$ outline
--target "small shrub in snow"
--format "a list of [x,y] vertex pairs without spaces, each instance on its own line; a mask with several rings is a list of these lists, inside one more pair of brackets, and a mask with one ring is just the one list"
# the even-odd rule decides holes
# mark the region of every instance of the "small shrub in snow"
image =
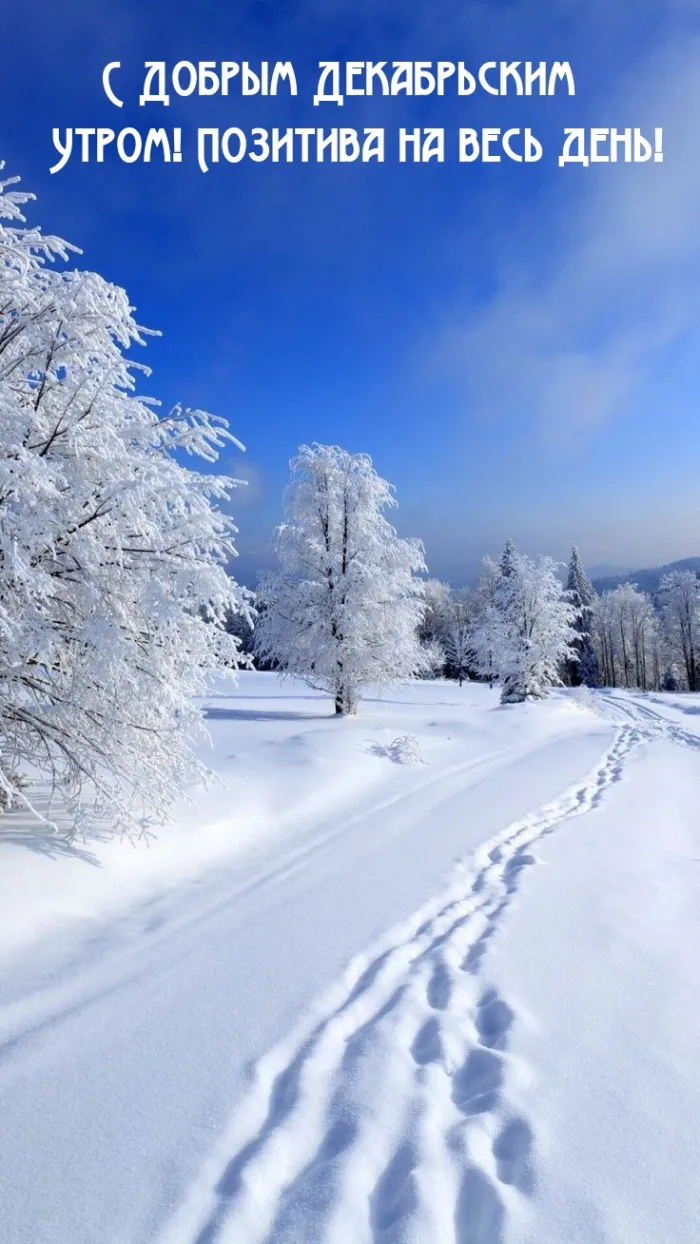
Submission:
[[417,736],[409,734],[398,736],[389,744],[388,749],[392,757],[397,763],[408,764],[416,763],[421,764],[426,763],[422,754]]
[[608,716],[608,711],[601,699],[590,687],[582,684],[571,689],[570,695],[570,699],[573,705],[582,711],[591,712],[599,716]]
[[418,738],[414,735],[408,734],[406,735],[398,736],[387,745],[377,743],[373,744],[370,750],[376,755],[389,758],[395,763],[402,764],[427,764],[422,754]]

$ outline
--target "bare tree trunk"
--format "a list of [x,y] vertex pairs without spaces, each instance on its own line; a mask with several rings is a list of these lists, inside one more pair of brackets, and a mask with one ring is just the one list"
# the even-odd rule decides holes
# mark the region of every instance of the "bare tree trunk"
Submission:
[[624,682],[625,688],[629,688],[629,663],[624,622],[621,616],[619,623],[619,630],[621,643],[624,678]]
[[344,684],[340,684],[336,689],[335,698],[334,702],[336,715],[355,715],[357,711],[357,697],[351,688]]

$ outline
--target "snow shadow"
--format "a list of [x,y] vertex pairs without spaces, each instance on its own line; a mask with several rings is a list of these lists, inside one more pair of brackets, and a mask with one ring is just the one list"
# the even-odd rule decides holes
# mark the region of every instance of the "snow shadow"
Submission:
[[500,1244],[503,1240],[505,1221],[505,1208],[497,1191],[485,1174],[475,1167],[467,1170],[459,1193],[455,1215],[455,1244]]
[[329,712],[325,713],[302,712],[293,710],[256,710],[212,707],[204,710],[204,717],[208,720],[255,721],[303,721],[330,720],[334,715]]
[[58,860],[64,858],[73,858],[97,867],[103,866],[94,853],[63,836],[54,834],[50,829],[39,826],[35,828],[9,828],[6,832],[0,822],[0,849],[5,845],[19,846],[52,860]]
[[[694,702],[685,704],[675,699],[672,704],[673,709],[681,712],[686,715],[696,715],[700,716],[700,705]],[[668,701],[658,696],[650,695],[647,698],[652,702],[668,707]],[[679,697],[684,693],[673,693],[674,696],[678,695]],[[694,693],[685,693],[689,695]]]
[[[278,701],[290,698],[282,692],[278,691],[268,694],[251,694],[246,691],[239,690],[228,692],[211,691],[205,695],[194,697],[199,701],[208,701],[214,699],[218,700],[251,701]],[[318,702],[329,698],[317,693],[306,693],[294,691],[292,698],[296,700],[308,700]]]
[[[98,867],[102,866],[97,856],[85,846],[85,837],[74,833],[74,822],[63,801],[52,789],[50,783],[40,781],[30,785],[26,793],[31,806],[19,806],[0,815],[0,849],[5,845],[23,847],[35,854],[53,860],[71,858]],[[113,831],[95,818],[92,823],[89,837],[95,842],[107,841],[113,837]]]
[[[409,699],[400,700],[381,697],[369,697],[362,696],[361,703],[397,707],[404,709],[416,708],[416,702]],[[437,708],[446,708],[451,709],[460,708],[459,702],[454,701],[430,701],[428,706],[431,710]]]
[[398,1228],[401,1221],[410,1217],[418,1207],[417,1189],[413,1172],[418,1164],[418,1154],[412,1144],[405,1142],[399,1147],[380,1177],[370,1199],[370,1215],[374,1244],[383,1244],[392,1228]]

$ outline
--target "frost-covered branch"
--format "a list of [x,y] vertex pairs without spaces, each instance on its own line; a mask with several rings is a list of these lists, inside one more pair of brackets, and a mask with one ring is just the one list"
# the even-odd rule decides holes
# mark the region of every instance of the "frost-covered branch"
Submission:
[[[239,445],[220,418],[178,406],[163,418],[153,400],[136,395],[135,373],[149,370],[127,358],[124,351],[151,335],[136,323],[126,293],[93,273],[52,267],[48,260],[69,258],[72,247],[25,225],[21,208],[31,196],[12,190],[13,179],[0,183],[0,515],[0,785],[7,793],[19,768],[48,779],[73,812],[78,825],[89,830],[96,817],[134,831],[146,818],[162,819],[174,796],[202,772],[192,748],[204,726],[192,697],[205,691],[211,670],[239,664],[239,640],[223,630],[223,617],[247,608],[244,597],[225,570],[234,548],[235,525],[215,504],[228,496],[235,480],[183,467],[182,452],[213,464],[224,445]],[[200,602],[207,600],[214,626],[200,615]]]

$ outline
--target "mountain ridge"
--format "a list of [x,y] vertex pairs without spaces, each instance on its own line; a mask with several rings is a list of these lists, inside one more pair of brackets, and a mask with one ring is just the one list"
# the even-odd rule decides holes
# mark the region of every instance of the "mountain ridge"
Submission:
[[663,575],[674,571],[693,570],[700,578],[700,556],[682,559],[659,566],[642,568],[599,577],[592,577],[592,584],[598,594],[611,590],[625,583],[635,584],[642,591],[652,593],[658,590],[659,584]]

